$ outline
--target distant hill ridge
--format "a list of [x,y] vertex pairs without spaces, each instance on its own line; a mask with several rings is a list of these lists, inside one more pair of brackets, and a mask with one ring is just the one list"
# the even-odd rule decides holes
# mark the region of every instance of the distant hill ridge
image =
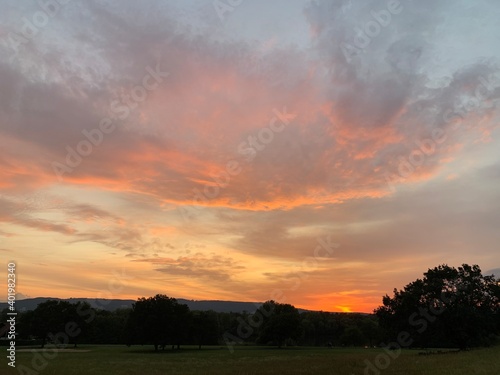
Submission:
[[[120,308],[131,308],[133,303],[137,300],[121,299],[79,298],[74,298],[64,299],[48,297],[38,297],[15,301],[16,310],[21,311],[33,310],[41,303],[51,300],[58,300],[67,301],[71,303],[84,302],[88,302],[92,307],[104,310],[113,311]],[[218,312],[231,312],[240,313],[245,311],[251,313],[256,311],[263,303],[257,302],[244,302],[230,301],[208,300],[196,300],[176,299],[179,303],[188,305],[191,310],[212,310]],[[0,303],[0,311],[9,306],[7,303]]]
[[[83,302],[87,302],[94,308],[110,311],[113,311],[122,308],[130,308],[138,300],[122,299],[83,298],[74,298],[64,299],[52,297],[38,297],[20,300],[17,300],[15,306],[17,311],[21,312],[36,309],[38,304],[51,300],[55,300],[66,301],[72,303]],[[189,309],[203,311],[212,310],[216,312],[232,313],[254,313],[262,304],[262,302],[248,302],[232,301],[210,300],[190,300],[178,298],[176,299],[179,303],[188,305]],[[0,311],[9,306],[6,302],[0,302]],[[300,313],[314,310],[298,309]],[[357,313],[353,312],[354,314],[371,315],[367,313]],[[337,313],[340,314],[353,314],[351,313]]]

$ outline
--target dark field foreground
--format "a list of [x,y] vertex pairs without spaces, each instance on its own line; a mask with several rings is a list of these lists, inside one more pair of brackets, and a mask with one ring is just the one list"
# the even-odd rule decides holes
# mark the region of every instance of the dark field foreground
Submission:
[[[145,347],[137,346],[129,348],[122,346],[82,346],[76,351],[46,352],[46,357],[54,358],[44,361],[40,349],[36,349],[36,353],[18,349],[16,360],[16,369],[7,366],[7,360],[4,354],[0,363],[0,374],[59,375],[132,375],[187,374],[240,375],[291,374],[331,374],[348,375],[365,373],[366,359],[375,364],[376,357],[386,352],[380,349],[356,349],[296,348],[281,349],[254,347],[237,347],[233,354],[224,347],[206,347],[201,350],[191,347],[185,347],[179,351],[166,350],[155,354],[150,346]],[[398,358],[390,360],[388,367],[379,374],[432,375],[457,375],[461,374],[468,375],[482,374],[487,375],[500,375],[500,347],[463,352],[429,355],[419,355],[419,350],[410,350],[402,351]],[[387,364],[381,356],[378,361],[383,367]],[[373,369],[366,374],[377,374]]]

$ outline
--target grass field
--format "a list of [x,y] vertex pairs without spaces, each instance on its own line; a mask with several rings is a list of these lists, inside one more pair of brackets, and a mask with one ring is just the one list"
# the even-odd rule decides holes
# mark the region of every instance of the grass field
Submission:
[[[15,374],[70,375],[121,375],[200,374],[227,375],[304,374],[337,374],[342,375],[363,374],[366,366],[365,359],[374,363],[375,358],[384,353],[381,349],[289,348],[283,349],[252,347],[237,348],[232,355],[225,347],[207,347],[200,350],[188,346],[178,351],[152,352],[151,347],[97,346],[82,346],[78,352],[45,353],[56,358],[44,361],[41,352],[16,352],[16,369],[7,366],[7,358],[2,354],[0,374],[5,375]],[[459,374],[470,375],[478,374],[491,375],[500,375],[500,347],[465,352],[419,356],[419,351],[413,350],[402,351],[398,358],[391,360],[389,366],[381,374],[428,375],[455,375]],[[377,374],[371,370],[368,374]]]

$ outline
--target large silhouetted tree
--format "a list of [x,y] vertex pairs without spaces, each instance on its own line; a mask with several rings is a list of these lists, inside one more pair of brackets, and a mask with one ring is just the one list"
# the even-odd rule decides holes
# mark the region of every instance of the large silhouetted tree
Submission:
[[140,298],[133,306],[127,324],[128,345],[136,342],[143,344],[153,344],[156,352],[160,346],[165,347],[165,345],[170,344],[179,346],[185,338],[189,328],[189,309],[187,305],[179,304],[176,299],[159,294],[149,298]]
[[258,341],[262,343],[273,343],[281,348],[283,344],[285,344],[288,339],[296,340],[300,335],[301,325],[301,318],[297,309],[293,306],[289,304],[281,304],[271,300],[266,302],[259,308],[257,313],[262,315],[263,321],[259,330]]
[[53,342],[57,345],[72,343],[76,346],[79,337],[87,325],[83,318],[78,312],[79,306],[83,304],[88,306],[88,304],[80,302],[73,304],[67,301],[49,300],[39,304],[29,317],[29,322],[31,326],[31,333],[42,340],[42,349],[48,340],[48,339],[63,338],[63,342]]
[[418,279],[405,286],[403,290],[394,289],[394,297],[383,296],[383,305],[375,310],[382,326],[389,330],[393,339],[402,332],[408,332],[411,338],[404,341],[414,346],[428,347],[433,346],[454,346],[463,349],[474,346],[488,345],[491,341],[492,336],[500,333],[499,315],[500,311],[500,288],[499,281],[493,276],[483,276],[479,266],[464,264],[457,269],[444,264],[427,271],[422,279]]

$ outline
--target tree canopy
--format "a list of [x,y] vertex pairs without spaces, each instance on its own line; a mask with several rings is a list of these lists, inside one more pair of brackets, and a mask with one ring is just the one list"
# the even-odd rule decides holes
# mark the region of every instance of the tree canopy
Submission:
[[259,330],[258,342],[263,343],[267,343],[272,342],[280,347],[288,341],[286,340],[295,340],[299,337],[301,330],[300,324],[301,320],[299,312],[293,305],[277,303],[272,300],[266,302],[258,309],[257,313],[261,314],[263,318],[263,322]]
[[189,329],[189,309],[187,305],[179,304],[175,298],[170,298],[165,295],[157,294],[156,296],[148,298],[140,298],[133,306],[127,323],[128,343],[131,344],[135,342],[142,344],[153,344],[157,351],[159,346],[165,347],[165,345],[170,344],[179,346],[185,338]]
[[403,290],[394,289],[394,297],[383,296],[383,305],[375,310],[382,326],[387,329],[388,334],[392,339],[402,332],[408,332],[411,337],[410,345],[423,347],[440,346],[453,346],[462,349],[475,346],[488,345],[493,341],[494,336],[500,333],[500,281],[493,276],[483,276],[479,266],[463,264],[461,267],[455,268],[444,264],[428,270],[422,279],[418,279],[405,286]]

